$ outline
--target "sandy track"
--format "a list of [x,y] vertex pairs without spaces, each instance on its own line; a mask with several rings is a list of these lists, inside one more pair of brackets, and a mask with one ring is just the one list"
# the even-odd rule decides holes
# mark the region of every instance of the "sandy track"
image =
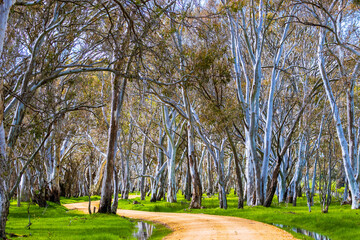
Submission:
[[[152,212],[129,210],[124,210],[118,209],[117,214],[121,216],[137,219],[151,221],[163,224],[171,228],[173,232],[163,239],[180,240],[188,239],[195,240],[227,239],[252,240],[283,240],[287,239],[291,240],[295,238],[289,233],[276,227],[266,224],[250,220],[234,217],[221,216],[202,214],[174,213]],[[87,213],[88,202],[83,203],[65,204],[64,206],[70,209],[76,209]],[[91,203],[98,208],[99,200]]]

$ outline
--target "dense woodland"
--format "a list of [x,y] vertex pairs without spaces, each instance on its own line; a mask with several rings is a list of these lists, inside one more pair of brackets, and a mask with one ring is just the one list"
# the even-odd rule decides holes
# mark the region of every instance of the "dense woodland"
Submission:
[[297,196],[306,195],[310,211],[315,197],[320,199],[325,213],[333,197],[337,198],[357,209],[360,201],[360,118],[359,99],[360,49],[360,5],[358,1],[282,0],[171,0],[35,0],[0,0],[0,166],[0,238],[4,238],[10,200],[33,201],[42,206],[46,206],[46,201],[60,202],[60,197],[101,195],[99,213],[116,212],[119,195],[127,200],[129,192],[140,191],[141,199],[151,195],[151,202],[166,198],[167,202],[177,202],[177,193],[182,193],[191,203],[190,208],[200,208],[203,195],[218,194],[220,208],[227,208],[227,193],[234,188],[239,198],[238,207],[262,205],[269,207],[273,201],[296,203]]

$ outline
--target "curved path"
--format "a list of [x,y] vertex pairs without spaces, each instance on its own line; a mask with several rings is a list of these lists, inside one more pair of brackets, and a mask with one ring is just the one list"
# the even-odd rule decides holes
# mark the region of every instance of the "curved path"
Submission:
[[[295,239],[291,234],[274,226],[250,220],[235,217],[221,216],[202,214],[176,213],[150,212],[131,210],[126,210],[118,209],[117,214],[121,216],[155,222],[169,226],[174,231],[163,239],[180,240],[186,239],[193,240],[198,240],[202,239],[207,240],[215,239],[264,240],[280,240]],[[84,213],[88,213],[88,202],[83,203],[65,204],[64,206],[70,209],[83,211]],[[99,200],[91,203],[98,208]]]

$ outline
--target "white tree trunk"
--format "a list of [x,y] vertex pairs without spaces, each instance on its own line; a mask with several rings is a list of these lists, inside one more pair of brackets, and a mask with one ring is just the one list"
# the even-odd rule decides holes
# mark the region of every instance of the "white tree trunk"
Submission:
[[[9,200],[7,195],[8,189],[8,179],[5,179],[7,168],[8,163],[7,162],[6,145],[5,138],[5,132],[3,123],[4,117],[4,101],[3,103],[4,95],[4,81],[3,77],[0,81],[0,239],[6,239],[5,230],[7,218],[9,211]],[[4,0],[0,2],[0,55],[2,54],[5,36],[6,31],[7,27],[8,18],[11,6],[14,4],[14,0]]]
[[4,41],[6,32],[8,19],[10,10],[12,6],[15,2],[15,0],[4,0],[0,2],[0,55],[2,54]]
[[168,202],[172,203],[177,201],[176,192],[177,192],[176,183],[175,167],[176,167],[175,161],[176,159],[177,147],[175,141],[175,133],[177,128],[175,124],[176,114],[176,112],[173,112],[171,118],[168,107],[164,105],[162,110],[163,118],[163,123],[165,132],[167,136],[168,143],[167,145],[167,149],[168,165],[167,163],[168,169],[168,183],[167,198],[167,202]]
[[[280,167],[280,173],[278,179],[278,199],[279,203],[284,203],[286,199],[285,200],[286,186],[287,171],[288,163],[288,154],[285,154],[283,158],[283,160]],[[283,137],[281,137],[281,141],[280,139],[281,145],[283,145],[284,139],[283,141]]]
[[294,176],[292,181],[293,183],[292,188],[293,186],[293,197],[292,195],[293,201],[293,206],[296,206],[297,195],[298,191],[297,191],[301,180],[302,178],[302,172],[306,162],[305,155],[307,144],[305,142],[306,139],[303,133],[302,136],[299,146],[298,155],[298,160],[296,165],[295,170]]
[[[287,22],[286,22],[284,31],[283,32],[279,48],[275,57],[274,56],[273,64],[274,64],[271,77],[271,83],[270,90],[267,103],[267,109],[266,122],[264,142],[263,146],[264,154],[262,163],[261,178],[261,189],[263,197],[261,198],[264,200],[266,196],[267,190],[267,183],[269,163],[269,159],[271,147],[272,131],[273,106],[275,90],[280,74],[278,69],[277,69],[284,49],[284,45],[288,32],[290,24],[292,18],[291,16]],[[293,11],[291,11],[290,16],[292,15]]]
[[245,173],[247,181],[246,182],[246,193],[247,205],[250,206],[254,206],[255,204],[255,200],[254,196],[255,190],[255,178],[254,167],[254,163],[252,159],[252,155],[249,144],[250,139],[249,136],[248,131],[245,130],[245,141],[246,145],[245,152],[246,158]]
[[349,154],[349,147],[343,129],[339,111],[330,84],[325,67],[325,59],[323,53],[324,49],[325,37],[326,33],[324,29],[321,29],[319,33],[318,59],[318,65],[323,82],[325,91],[332,110],[333,119],[335,120],[336,129],[342,152],[343,163],[345,171],[352,197],[352,209],[359,209],[359,186],[355,178],[353,169],[351,165],[351,160]]
[[116,170],[116,167],[114,167],[114,173],[113,171],[114,177],[113,175],[114,179],[114,197],[111,208],[111,212],[115,215],[118,207],[119,189],[119,181],[118,174]]
[[[154,178],[152,182],[151,195],[150,203],[151,202],[155,202],[158,200],[157,197],[159,187],[158,186],[163,174],[163,172],[165,168],[165,166],[163,166],[164,158],[164,153],[162,148],[160,147],[158,149],[157,160],[158,160],[155,177]],[[163,145],[164,138],[161,127],[159,127],[159,140],[158,144],[161,146]]]
[[146,173],[146,154],[145,150],[146,150],[147,137],[145,136],[144,135],[142,150],[142,166],[140,182],[140,194],[141,200],[145,200],[145,194],[146,196],[145,189],[145,176],[144,176]]

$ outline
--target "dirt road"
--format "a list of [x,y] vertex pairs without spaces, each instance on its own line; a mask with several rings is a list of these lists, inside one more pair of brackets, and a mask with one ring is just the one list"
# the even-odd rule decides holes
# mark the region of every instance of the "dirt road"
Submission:
[[[118,209],[117,214],[121,216],[155,222],[163,224],[167,226],[174,231],[164,239],[170,240],[194,240],[229,239],[233,240],[237,239],[242,240],[283,240],[287,239],[291,240],[295,239],[290,233],[270,225],[250,220],[234,217],[221,216],[202,214],[174,213],[152,212],[129,210],[124,210]],[[63,205],[69,209],[76,209],[87,213],[87,209],[88,203],[77,203]],[[92,204],[98,208],[99,202],[97,201]]]

